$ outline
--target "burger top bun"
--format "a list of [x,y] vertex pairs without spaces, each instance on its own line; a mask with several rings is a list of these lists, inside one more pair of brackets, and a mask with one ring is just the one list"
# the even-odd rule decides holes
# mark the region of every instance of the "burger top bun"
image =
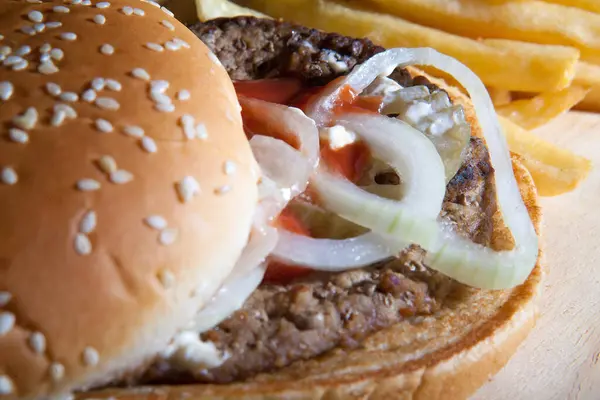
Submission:
[[0,398],[48,397],[102,384],[147,364],[185,326],[216,291],[232,269],[246,243],[257,198],[257,168],[243,130],[239,106],[231,80],[212,53],[168,11],[151,2],[112,0],[33,1],[9,0],[0,2]]

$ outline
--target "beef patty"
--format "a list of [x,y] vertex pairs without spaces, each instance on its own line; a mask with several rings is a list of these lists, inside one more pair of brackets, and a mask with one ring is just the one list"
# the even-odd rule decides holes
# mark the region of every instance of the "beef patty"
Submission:
[[[360,346],[361,339],[372,332],[397,323],[412,323],[420,316],[430,314],[441,308],[449,295],[461,292],[462,285],[430,269],[424,263],[424,250],[412,245],[396,259],[366,268],[338,273],[317,273],[285,285],[262,284],[251,296],[242,308],[215,328],[202,334],[202,339],[213,342],[228,358],[222,366],[207,370],[194,377],[172,371],[165,371],[156,365],[146,377],[152,382],[227,382],[246,379],[258,373],[283,367],[298,360],[316,357],[335,348]],[[281,77],[296,77],[311,85],[323,85],[384,49],[365,39],[355,39],[281,22],[244,17],[194,24],[190,28],[216,53],[234,81]],[[491,166],[487,149],[481,139],[472,138],[463,165],[448,185],[441,217],[451,221],[462,234],[482,244],[489,244],[492,231],[492,216],[496,209]],[[422,77],[412,78],[406,70],[396,70],[391,77],[404,86],[427,84],[433,90],[439,90]]]

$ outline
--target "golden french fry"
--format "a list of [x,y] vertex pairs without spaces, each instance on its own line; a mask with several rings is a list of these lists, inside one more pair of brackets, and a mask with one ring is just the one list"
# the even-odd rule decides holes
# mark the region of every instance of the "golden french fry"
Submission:
[[[580,9],[541,1],[516,1],[493,4],[477,0],[368,0],[368,2],[377,6],[384,11],[417,23],[473,38],[503,38],[543,44],[557,44],[577,47],[581,52],[582,59],[600,63],[600,16]],[[363,4],[365,0],[353,0]]]
[[592,89],[584,99],[574,108],[578,110],[594,112],[600,112],[600,86]]
[[559,4],[571,7],[579,8],[585,10],[597,13],[600,13],[600,2],[597,0],[543,0],[544,2]]
[[572,108],[584,98],[591,89],[576,86],[572,86],[561,91],[544,93],[530,99],[517,100],[505,105],[496,107],[497,113],[509,119],[518,125],[528,130],[534,129],[545,124]]
[[600,66],[583,62],[579,62],[576,67],[576,74],[574,80],[574,84],[586,87],[595,87],[600,88]]
[[591,161],[564,149],[558,147],[529,132],[506,118],[499,116],[501,125],[511,151],[521,156],[523,164],[528,168],[535,182],[538,192],[542,196],[556,196],[574,190],[588,175],[592,167]]
[[491,99],[493,103],[496,107],[508,104],[512,101],[512,95],[510,91],[503,89],[488,87],[487,89]]
[[274,17],[281,18],[315,28],[336,32],[354,37],[368,37],[378,44],[388,48],[397,47],[432,47],[463,62],[473,70],[487,85],[515,91],[536,92],[562,89],[570,85],[574,74],[579,52],[575,50],[557,52],[545,46],[529,44],[527,50],[519,46],[515,48],[499,48],[474,40],[465,38],[422,26],[394,17],[363,10],[353,9],[341,4],[323,0],[245,0],[244,4]]
[[244,15],[266,18],[268,16],[252,9],[241,6],[227,0],[195,0],[197,14],[200,21],[205,21],[211,19],[222,17],[232,17]]

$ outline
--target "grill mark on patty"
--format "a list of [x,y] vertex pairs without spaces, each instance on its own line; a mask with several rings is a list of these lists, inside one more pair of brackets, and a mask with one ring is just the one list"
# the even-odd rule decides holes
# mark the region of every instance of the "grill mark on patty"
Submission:
[[[145,381],[154,383],[227,382],[247,379],[259,373],[281,368],[298,360],[314,358],[335,348],[359,346],[364,337],[382,328],[436,312],[444,305],[444,300],[468,292],[464,286],[429,268],[423,263],[425,252],[416,245],[400,253],[397,259],[366,268],[337,273],[317,273],[286,285],[261,285],[251,296],[243,307],[214,329],[203,334],[201,339],[213,342],[229,357],[222,366],[201,372],[195,376],[156,365],[146,374]],[[311,85],[325,84],[343,73],[325,60],[332,54],[351,68],[384,49],[365,39],[355,39],[281,22],[245,17],[225,18],[189,26],[217,55],[234,80],[286,77],[296,77]],[[481,244],[489,244],[492,232],[492,216],[496,209],[492,167],[483,140],[472,137],[464,163],[448,185],[441,216],[452,223],[458,232]],[[426,85],[432,90],[439,90],[423,77],[412,78],[406,70],[397,70],[390,76],[403,86]]]

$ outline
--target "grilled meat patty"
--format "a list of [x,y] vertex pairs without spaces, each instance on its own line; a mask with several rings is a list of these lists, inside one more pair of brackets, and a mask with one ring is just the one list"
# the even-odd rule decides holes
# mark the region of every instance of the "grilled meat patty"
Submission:
[[[204,371],[197,377],[155,366],[146,377],[151,382],[227,382],[246,379],[260,373],[283,367],[298,360],[313,358],[337,348],[360,346],[361,339],[373,332],[394,324],[418,322],[419,316],[435,313],[450,299],[468,294],[469,289],[424,265],[424,251],[413,245],[394,260],[366,268],[337,273],[314,273],[310,276],[285,285],[262,284],[249,298],[243,308],[215,328],[203,334],[201,339],[213,342],[228,358],[222,366]],[[247,17],[220,19],[189,26],[213,50],[234,80],[249,80],[265,78],[292,77],[301,79],[309,85],[323,85],[384,49],[365,39],[355,39],[281,22]],[[492,231],[492,216],[496,209],[492,169],[486,147],[481,139],[472,138],[463,165],[448,185],[441,216],[454,223],[458,231],[481,244],[489,244]],[[440,90],[422,77],[412,78],[406,70],[397,70],[390,76],[403,86],[428,85],[431,90]]]

